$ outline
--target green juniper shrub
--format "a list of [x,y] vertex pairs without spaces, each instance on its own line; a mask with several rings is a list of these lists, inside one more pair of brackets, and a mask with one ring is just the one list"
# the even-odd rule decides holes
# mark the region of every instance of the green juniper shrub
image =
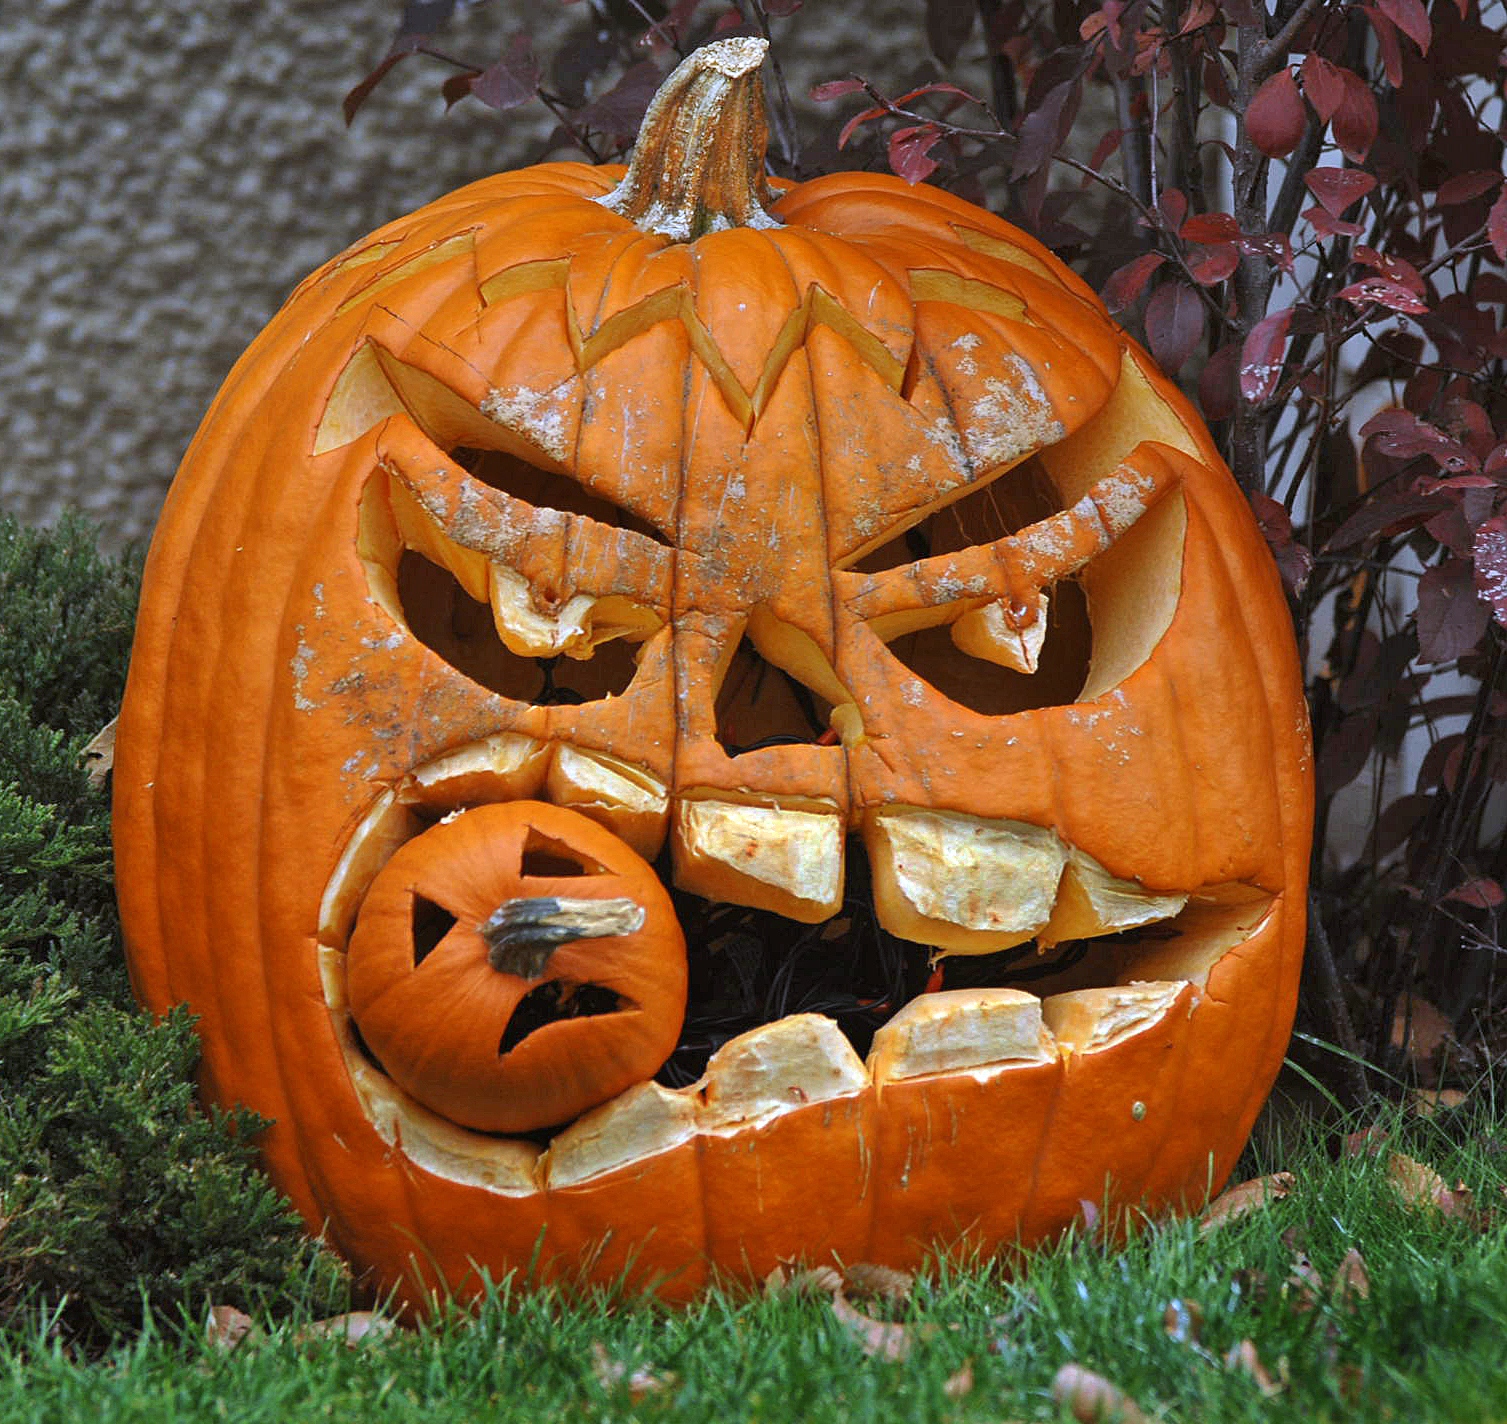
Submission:
[[297,1297],[302,1308],[338,1308],[345,1296],[338,1266],[305,1239],[293,1214],[255,1168],[255,1136],[262,1124],[248,1114],[205,1113],[194,1100],[197,1047],[190,1016],[183,1010],[156,1024],[130,1002],[110,879],[109,797],[90,784],[79,759],[83,746],[113,715],[122,694],[139,574],[138,561],[105,559],[87,522],[71,517],[50,532],[32,531],[0,518],[0,1332],[27,1331],[45,1313],[69,1342],[93,1350],[140,1328],[144,1310],[168,1324],[200,1315],[208,1300],[239,1305]]

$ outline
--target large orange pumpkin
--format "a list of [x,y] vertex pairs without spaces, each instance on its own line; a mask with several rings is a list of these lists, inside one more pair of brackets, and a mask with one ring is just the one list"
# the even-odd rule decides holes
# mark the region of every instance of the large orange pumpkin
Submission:
[[519,1267],[545,1278],[627,1279],[682,1297],[717,1273],[754,1277],[789,1257],[914,1264],[931,1250],[1035,1241],[1073,1219],[1083,1199],[1152,1211],[1199,1201],[1227,1175],[1282,1058],[1299,976],[1311,800],[1305,715],[1285,603],[1248,511],[1193,412],[1074,276],[1030,238],[950,194],[867,173],[765,186],[759,41],[730,39],[693,54],[655,100],[629,171],[551,164],[480,181],[380,230],[309,277],[238,363],[188,452],[153,544],[116,760],[116,854],[133,983],[155,1011],[185,1001],[200,1018],[205,1093],[268,1116],[267,1163],[312,1228],[413,1304]]

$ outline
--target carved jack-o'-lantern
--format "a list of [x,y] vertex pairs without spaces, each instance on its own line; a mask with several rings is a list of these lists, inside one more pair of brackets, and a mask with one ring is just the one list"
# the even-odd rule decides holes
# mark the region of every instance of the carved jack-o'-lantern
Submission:
[[552,164],[481,181],[379,231],[307,280],[237,365],[188,454],[155,540],[118,747],[116,851],[134,984],[155,1010],[186,1000],[200,1019],[206,1093],[271,1117],[266,1160],[308,1222],[411,1301],[529,1264],[540,1277],[630,1278],[682,1296],[716,1273],[760,1274],[785,1257],[915,1262],[928,1250],[1035,1240],[1072,1220],[1082,1198],[1150,1209],[1198,1200],[1228,1172],[1282,1056],[1299,973],[1310,800],[1305,717],[1285,607],[1256,530],[1195,416],[1080,283],[1034,241],[962,200],[876,175],[844,174],[770,191],[762,175],[761,42],[732,39],[694,54],[660,92],[629,171]]

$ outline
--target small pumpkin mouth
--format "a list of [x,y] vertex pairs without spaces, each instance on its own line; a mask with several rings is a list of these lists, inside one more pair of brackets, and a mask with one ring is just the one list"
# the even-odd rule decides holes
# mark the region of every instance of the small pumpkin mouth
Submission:
[[[546,800],[583,810],[577,765],[606,767],[599,754],[564,744],[546,747],[518,734],[503,734],[457,749],[415,770],[379,798],[346,844],[321,905],[321,969],[326,1000],[367,1115],[382,1135],[420,1164],[445,1176],[505,1191],[577,1181],[664,1149],[712,1121],[743,1121],[773,1110],[936,1073],[996,1074],[1106,1050],[1178,1013],[1192,1013],[1212,966],[1266,927],[1275,897],[1238,882],[1160,893],[1108,876],[1091,858],[1039,828],[924,812],[903,816],[882,842],[897,847],[889,865],[874,864],[855,835],[846,844],[845,889],[837,911],[817,924],[671,891],[689,944],[691,993],[679,1042],[656,1076],[550,1131],[506,1138],[461,1127],[418,1102],[389,1078],[364,1042],[350,1010],[345,954],[366,891],[399,848],[453,812],[501,801]],[[633,827],[655,795],[648,773],[623,767],[596,779],[595,819]],[[535,1007],[543,1014],[612,1011],[567,996]],[[917,878],[926,872],[950,879],[933,893]],[[671,856],[662,850],[655,869],[669,882]]]

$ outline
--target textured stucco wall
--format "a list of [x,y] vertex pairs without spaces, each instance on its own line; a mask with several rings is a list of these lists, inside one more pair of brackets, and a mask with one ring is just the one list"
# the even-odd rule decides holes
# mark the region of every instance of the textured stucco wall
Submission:
[[[69,503],[101,520],[113,545],[148,535],[178,459],[230,364],[302,275],[371,228],[461,183],[535,157],[553,121],[537,104],[501,117],[469,102],[445,115],[438,95],[439,67],[423,59],[406,61],[385,81],[348,131],[340,114],[340,97],[384,51],[400,10],[396,0],[35,0],[10,7],[0,28],[0,506],[29,523],[47,522]],[[838,0],[811,0],[798,18],[803,70],[792,78],[796,91],[859,63],[878,78],[900,81],[919,60],[919,0],[893,0],[860,10]],[[445,48],[480,56],[518,27],[532,31],[542,53],[553,50],[552,27],[582,22],[588,6],[496,0],[467,9],[445,35]]]

